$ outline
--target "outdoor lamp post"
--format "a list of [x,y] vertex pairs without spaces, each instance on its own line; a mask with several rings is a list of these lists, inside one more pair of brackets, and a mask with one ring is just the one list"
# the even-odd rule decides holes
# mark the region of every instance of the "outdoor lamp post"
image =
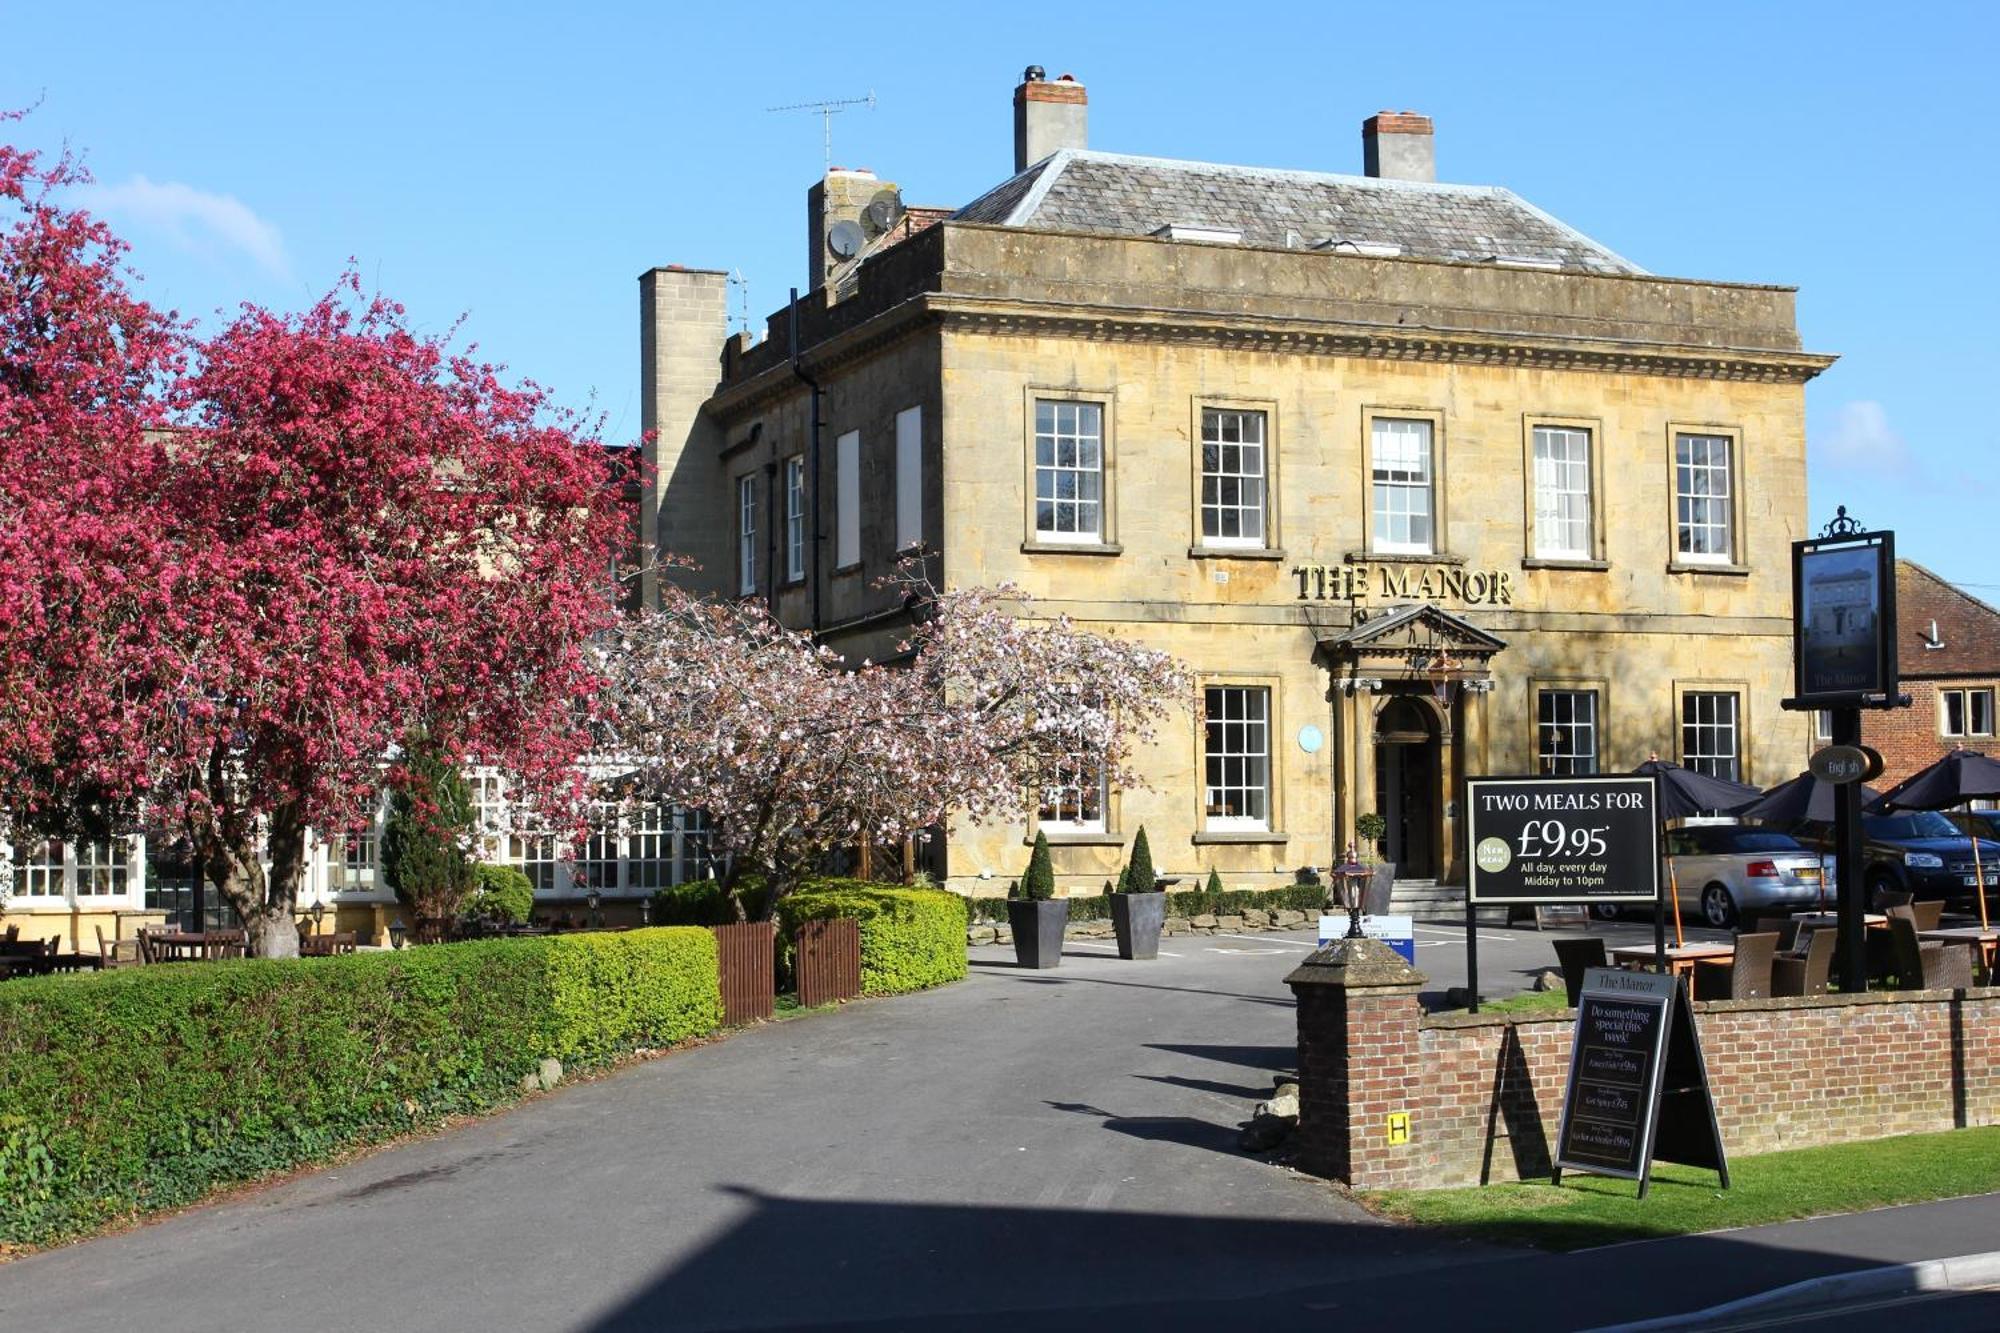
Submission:
[[1360,919],[1367,889],[1372,873],[1369,867],[1358,862],[1351,844],[1346,849],[1344,861],[1331,870],[1338,899],[1349,915],[1349,926],[1345,939],[1365,938]]
[[401,950],[404,946],[408,926],[400,918],[391,922],[388,928],[393,949]]
[[312,933],[318,936],[326,909],[326,902],[322,899],[314,902],[308,914],[312,922]]
[[599,909],[602,897],[594,886],[588,889],[585,898],[586,905],[591,918],[591,925],[602,926],[603,922]]

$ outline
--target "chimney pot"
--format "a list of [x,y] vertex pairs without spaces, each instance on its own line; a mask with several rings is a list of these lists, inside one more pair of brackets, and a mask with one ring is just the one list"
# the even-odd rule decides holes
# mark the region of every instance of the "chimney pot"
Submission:
[[1015,172],[1020,172],[1064,148],[1082,149],[1087,146],[1087,89],[1068,72],[1053,82],[1042,81],[1040,67],[1029,66],[1029,76],[1014,90]]
[[1398,112],[1383,110],[1363,121],[1364,173],[1371,177],[1427,182],[1436,181],[1433,123],[1429,117],[1413,111]]

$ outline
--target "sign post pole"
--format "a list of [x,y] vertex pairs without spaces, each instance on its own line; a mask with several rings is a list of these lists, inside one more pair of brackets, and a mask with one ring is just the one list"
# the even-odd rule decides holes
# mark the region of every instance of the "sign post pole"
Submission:
[[[1850,782],[1836,786],[1833,837],[1839,878],[1838,909],[1838,956],[1842,992],[1865,993],[1868,986],[1865,938],[1866,887],[1863,860],[1863,838],[1860,783]],[[1861,710],[1855,706],[1831,709],[1832,739],[1835,745],[1859,746],[1861,739]]]
[[1480,998],[1477,959],[1477,909],[1469,893],[1466,908],[1466,944],[1468,999],[1468,1012],[1478,1013]]

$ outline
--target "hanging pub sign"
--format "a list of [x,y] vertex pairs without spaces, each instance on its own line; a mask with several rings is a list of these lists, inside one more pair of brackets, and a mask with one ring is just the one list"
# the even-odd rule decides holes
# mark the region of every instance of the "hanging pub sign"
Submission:
[[1793,544],[1795,698],[1788,707],[1882,706],[1898,694],[1894,533],[1854,531]]
[[1469,867],[1468,906],[1654,902],[1658,898],[1660,858],[1656,779],[1651,775],[1472,777],[1467,782]]
[[1564,1169],[1638,1180],[1640,1198],[1646,1195],[1652,1162],[1659,1160],[1715,1169],[1725,1189],[1729,1184],[1726,1160],[1685,981],[1675,975],[1589,968],[1579,999],[1570,1066],[1565,1087],[1552,1182],[1559,1185]]

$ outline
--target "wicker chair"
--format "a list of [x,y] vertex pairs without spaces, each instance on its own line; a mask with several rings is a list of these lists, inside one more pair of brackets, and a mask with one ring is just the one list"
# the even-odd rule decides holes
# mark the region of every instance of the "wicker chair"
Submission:
[[1974,985],[1974,970],[1971,947],[1919,939],[1916,924],[1908,908],[1891,909],[1888,915],[1895,971],[1901,988],[1907,990],[1964,989]]
[[1697,963],[1695,975],[1695,998],[1705,1000],[1732,1000],[1766,998],[1772,994],[1773,965],[1778,937],[1775,933],[1753,933],[1741,936],[1736,940],[1734,956],[1726,960],[1702,960]]
[[1943,900],[1930,900],[1926,901],[1913,901],[1908,907],[1918,931],[1934,930],[1940,926],[1944,905]]
[[1607,966],[1606,944],[1603,938],[1595,936],[1554,940],[1553,945],[1564,976],[1568,1005],[1573,1008],[1578,1006],[1586,972],[1590,968]]
[[1831,929],[1820,929],[1810,933],[1805,948],[1796,952],[1781,952],[1773,958],[1772,995],[1780,997],[1827,994],[1829,990],[1829,975],[1837,941],[1837,932]]

